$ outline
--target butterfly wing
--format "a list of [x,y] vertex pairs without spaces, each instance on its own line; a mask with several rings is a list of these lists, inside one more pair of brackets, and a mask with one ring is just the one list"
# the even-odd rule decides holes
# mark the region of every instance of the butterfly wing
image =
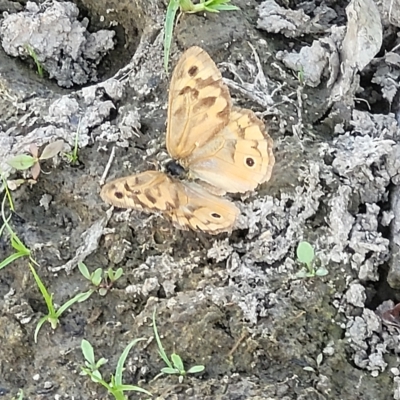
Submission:
[[195,46],[188,49],[182,56],[175,67],[171,81],[170,87],[167,126],[166,143],[169,154],[175,159],[179,160],[187,157],[198,148],[204,145],[228,123],[231,106],[231,101],[228,88],[223,84],[221,74],[210,56],[201,48]]
[[253,190],[260,184],[269,180],[275,160],[272,150],[273,144],[272,140],[266,131],[263,122],[250,110],[233,108],[230,114],[229,123],[216,135],[208,142],[194,151],[186,160],[181,160],[181,164],[190,171],[190,175],[201,180],[226,192],[240,193]]
[[184,191],[186,202],[182,200],[177,208],[167,213],[175,225],[182,229],[190,229],[202,231],[214,235],[224,232],[231,232],[237,217],[241,211],[231,202],[225,199],[220,198],[207,192],[203,187],[194,183],[182,183],[177,181],[181,187],[179,192]]
[[106,184],[102,189],[100,195],[105,202],[121,208],[130,208],[147,212],[161,212],[168,216],[177,227],[185,230],[190,229],[203,231],[213,235],[218,233],[231,231],[239,212],[238,208],[231,202],[208,193],[198,184],[183,183],[161,172],[153,171],[147,171],[142,173],[117,179]]
[[177,207],[177,203],[176,190],[172,190],[173,185],[171,185],[172,179],[163,173],[156,171],[146,171],[142,173],[116,179],[104,185],[101,191],[100,196],[105,202],[120,208],[129,208],[146,211],[155,212],[159,211],[164,212]]

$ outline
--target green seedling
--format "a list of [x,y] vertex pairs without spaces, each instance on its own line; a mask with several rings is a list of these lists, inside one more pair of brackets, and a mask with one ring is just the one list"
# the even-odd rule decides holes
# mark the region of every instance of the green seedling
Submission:
[[0,229],[0,238],[3,234],[6,228],[10,237],[10,241],[11,245],[15,252],[2,261],[0,263],[0,270],[16,260],[22,257],[28,257],[34,262],[31,256],[31,252],[18,237],[9,224],[12,215],[6,216],[5,211],[5,205],[7,198],[8,200],[11,211],[14,211],[14,208],[12,200],[11,195],[5,181],[4,177],[2,177],[6,194],[3,199],[1,209],[1,215],[3,222],[3,224]]
[[77,130],[75,135],[74,148],[72,152],[70,153],[65,153],[65,157],[66,155],[68,162],[71,164],[76,164],[79,158],[78,153],[78,142],[80,130],[81,120],[80,118]]
[[31,174],[34,181],[36,181],[41,171],[40,162],[44,160],[49,159],[57,155],[62,149],[64,143],[63,140],[58,140],[47,145],[43,150],[40,156],[39,155],[38,146],[35,144],[31,144],[29,149],[30,155],[24,154],[18,155],[7,161],[10,166],[18,170],[24,170],[31,169]]
[[296,251],[297,259],[301,264],[306,265],[296,274],[296,278],[303,278],[308,277],[323,276],[327,275],[328,271],[324,267],[320,267],[316,270],[314,266],[315,262],[315,255],[314,250],[310,243],[303,241],[298,244]]
[[29,55],[33,60],[36,65],[38,76],[39,74],[40,78],[43,78],[43,68],[34,49],[28,44],[27,43],[24,47],[25,49]]
[[304,86],[304,69],[302,65],[301,65],[297,74],[297,78],[301,86]]
[[160,356],[163,360],[167,366],[161,369],[161,374],[170,374],[179,375],[179,382],[182,383],[184,378],[187,374],[191,374],[198,373],[204,371],[205,367],[202,365],[197,365],[192,367],[187,371],[185,370],[183,362],[181,358],[178,354],[174,353],[171,354],[171,359],[169,359],[163,347],[157,328],[155,318],[156,309],[153,313],[153,329],[158,348],[158,352]]
[[12,400],[23,400],[23,391],[21,388],[18,392],[18,393],[17,397],[12,397]]
[[111,375],[110,382],[107,383],[103,378],[99,369],[103,365],[109,360],[102,358],[96,362],[95,360],[93,347],[87,340],[83,339],[81,343],[81,347],[85,360],[85,367],[81,367],[83,375],[88,375],[94,383],[99,383],[104,387],[105,387],[110,394],[113,395],[116,400],[126,400],[127,398],[124,394],[124,392],[129,391],[140,392],[150,396],[152,396],[152,394],[144,389],[134,385],[122,384],[122,374],[124,369],[124,365],[129,352],[133,346],[137,344],[140,341],[147,340],[144,338],[140,338],[134,340],[128,344],[122,353],[118,361],[115,373],[115,375]]
[[113,287],[114,283],[121,277],[123,273],[123,269],[119,268],[115,271],[110,267],[106,272],[102,268],[98,268],[92,273],[90,273],[87,267],[83,262],[79,262],[78,265],[79,270],[84,277],[90,281],[92,285],[93,285],[97,288],[100,295],[105,296],[109,290]]
[[323,361],[323,354],[321,353],[319,353],[315,361],[316,367],[316,368],[313,367],[308,365],[308,366],[303,367],[303,370],[306,371],[316,373],[318,372],[318,369],[321,365]]
[[164,48],[164,68],[168,75],[168,67],[171,43],[172,41],[174,24],[177,11],[180,9],[181,13],[189,13],[208,12],[217,13],[221,11],[230,11],[239,10],[239,7],[229,4],[231,0],[200,0],[201,3],[195,4],[190,0],[170,0],[168,4],[165,21]]
[[65,311],[75,303],[78,302],[82,302],[88,299],[94,291],[89,290],[88,292],[78,294],[69,300],[57,309],[53,303],[53,295],[49,293],[40,278],[36,271],[31,263],[29,265],[37,285],[45,301],[48,310],[48,314],[44,316],[38,321],[34,334],[34,340],[36,344],[38,333],[44,323],[48,321],[54,331],[59,323],[59,319],[63,313]]

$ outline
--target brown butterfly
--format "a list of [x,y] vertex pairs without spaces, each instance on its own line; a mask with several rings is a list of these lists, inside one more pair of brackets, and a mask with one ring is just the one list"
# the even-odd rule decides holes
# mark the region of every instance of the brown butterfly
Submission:
[[183,181],[159,171],[149,171],[114,180],[103,187],[100,195],[105,202],[121,208],[131,208],[148,212],[160,212],[169,217],[176,226],[185,230],[189,228],[213,234],[231,231],[240,210],[231,202],[218,196],[228,193],[241,193],[255,189],[258,185],[269,180],[275,160],[272,151],[272,140],[265,130],[265,126],[251,110],[232,107],[229,91],[224,83],[220,72],[208,54],[200,47],[191,47],[183,54],[174,70],[170,86],[166,143],[168,152],[174,160],[166,167],[171,172],[178,172],[182,169],[186,170],[188,177],[201,183]]

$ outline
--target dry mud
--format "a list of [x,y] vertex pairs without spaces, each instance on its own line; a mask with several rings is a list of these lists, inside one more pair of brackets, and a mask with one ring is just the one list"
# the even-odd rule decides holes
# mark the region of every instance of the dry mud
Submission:
[[[104,389],[79,373],[84,360],[79,346],[84,338],[94,346],[96,358],[108,358],[102,372],[107,379],[124,347],[135,338],[148,338],[133,348],[127,360],[124,381],[148,389],[155,399],[400,399],[398,291],[400,287],[399,264],[399,108],[398,82],[400,58],[397,46],[400,16],[395,2],[370,0],[287,3],[234,0],[240,11],[182,15],[174,31],[171,60],[173,66],[183,50],[194,44],[205,48],[220,67],[236,105],[251,108],[263,117],[275,144],[276,163],[271,181],[246,198],[235,198],[242,213],[232,234],[213,237],[200,233],[178,231],[160,217],[109,210],[99,197],[100,182],[113,147],[116,152],[107,179],[147,169],[165,157],[164,138],[169,77],[163,71],[162,27],[167,3],[160,0],[106,1],[83,0],[76,3],[23,4],[0,0],[2,12],[0,62],[0,169],[9,182],[23,176],[5,163],[13,156],[26,152],[32,142],[40,146],[60,138],[71,148],[79,125],[79,163],[71,165],[61,156],[42,163],[43,172],[34,186],[26,182],[12,193],[16,212],[10,222],[17,235],[34,253],[38,273],[58,305],[89,286],[76,267],[83,260],[90,270],[123,267],[124,274],[104,297],[97,293],[63,313],[56,331],[45,323],[35,344],[33,339],[36,323],[47,311],[25,257],[0,270],[0,398],[11,399],[23,388],[25,399],[110,399]],[[177,376],[157,376],[163,366],[154,338],[150,319],[156,306],[159,331],[167,353],[178,352],[187,367],[203,363],[205,371],[179,381]],[[300,266],[296,260],[295,247],[304,239],[315,247],[317,263],[329,271],[325,277],[295,279]],[[47,70],[44,78],[38,77],[23,45],[29,42]],[[3,233],[0,244],[0,261],[12,253],[9,238]],[[129,398],[145,399],[149,397],[135,392]]]

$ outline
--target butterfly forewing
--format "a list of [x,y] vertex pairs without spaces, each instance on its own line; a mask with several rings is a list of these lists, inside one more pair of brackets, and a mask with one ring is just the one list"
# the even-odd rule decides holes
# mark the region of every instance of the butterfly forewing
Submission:
[[223,84],[221,73],[207,53],[199,47],[191,47],[183,54],[174,70],[170,86],[166,141],[167,150],[174,159],[182,159],[187,157],[198,148],[204,145],[228,123],[231,106],[231,102],[228,88]]
[[166,211],[172,209],[177,208],[179,200],[172,184],[173,179],[163,173],[155,171],[146,171],[142,173],[117,179],[106,184],[102,189],[100,195],[103,200],[108,203],[117,207],[124,208],[130,208],[147,211]]

